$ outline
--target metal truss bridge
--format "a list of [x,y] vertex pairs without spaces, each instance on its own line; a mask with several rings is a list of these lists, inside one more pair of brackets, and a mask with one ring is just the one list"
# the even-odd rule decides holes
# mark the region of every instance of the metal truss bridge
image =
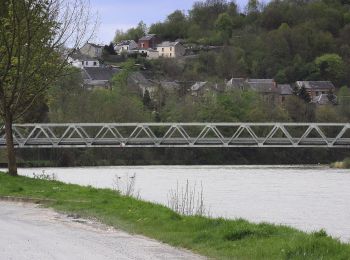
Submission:
[[[13,137],[16,148],[63,148],[68,147],[72,148],[91,147],[290,147],[294,148],[301,147],[350,148],[350,123],[71,123],[67,124],[13,124]],[[6,137],[3,125],[0,129],[0,148],[6,148]]]

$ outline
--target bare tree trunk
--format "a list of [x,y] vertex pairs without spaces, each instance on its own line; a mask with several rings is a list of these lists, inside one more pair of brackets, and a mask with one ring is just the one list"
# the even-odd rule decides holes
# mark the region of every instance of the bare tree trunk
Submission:
[[16,157],[15,152],[13,139],[12,124],[12,116],[8,114],[7,114],[5,118],[5,122],[6,142],[7,151],[8,163],[8,174],[12,176],[17,176],[17,170]]

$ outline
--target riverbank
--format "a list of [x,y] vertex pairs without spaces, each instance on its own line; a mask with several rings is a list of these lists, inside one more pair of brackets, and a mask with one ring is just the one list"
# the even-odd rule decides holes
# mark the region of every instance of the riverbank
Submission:
[[330,165],[331,168],[344,169],[350,169],[350,157],[343,160],[344,161],[339,161],[335,162]]
[[66,184],[60,182],[32,179],[25,177],[12,178],[4,174],[0,174],[0,196],[7,196],[31,198],[57,210],[81,215],[83,217],[95,218],[104,223],[129,232],[140,234],[156,239],[174,246],[186,248],[200,254],[219,259],[259,259],[263,258],[274,259],[292,258],[325,259],[348,259],[350,255],[350,245],[342,243],[329,237],[323,232],[308,234],[289,227],[266,224],[252,224],[242,220],[211,219],[202,217],[185,217],[177,214],[165,207],[156,204],[140,201],[132,198],[120,196],[117,192],[107,189],[99,189]]

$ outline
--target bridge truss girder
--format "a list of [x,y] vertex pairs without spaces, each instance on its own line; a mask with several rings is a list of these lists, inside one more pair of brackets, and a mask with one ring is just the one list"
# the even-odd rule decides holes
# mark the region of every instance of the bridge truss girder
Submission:
[[[303,147],[350,148],[350,123],[344,123],[90,123],[72,123],[68,124],[13,124],[13,135],[15,146],[19,148],[62,148],[69,147],[73,148],[88,147],[293,147]],[[0,148],[6,147],[6,137],[3,125],[0,129]]]

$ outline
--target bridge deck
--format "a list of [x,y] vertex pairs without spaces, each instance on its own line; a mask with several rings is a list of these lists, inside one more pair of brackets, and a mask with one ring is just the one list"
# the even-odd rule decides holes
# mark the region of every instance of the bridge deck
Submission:
[[[74,148],[87,147],[307,147],[350,148],[350,123],[344,123],[144,123],[112,124],[105,123],[101,124],[15,124],[12,129],[16,148],[61,148],[70,147]],[[4,127],[0,127],[0,148],[6,147],[6,139]]]

